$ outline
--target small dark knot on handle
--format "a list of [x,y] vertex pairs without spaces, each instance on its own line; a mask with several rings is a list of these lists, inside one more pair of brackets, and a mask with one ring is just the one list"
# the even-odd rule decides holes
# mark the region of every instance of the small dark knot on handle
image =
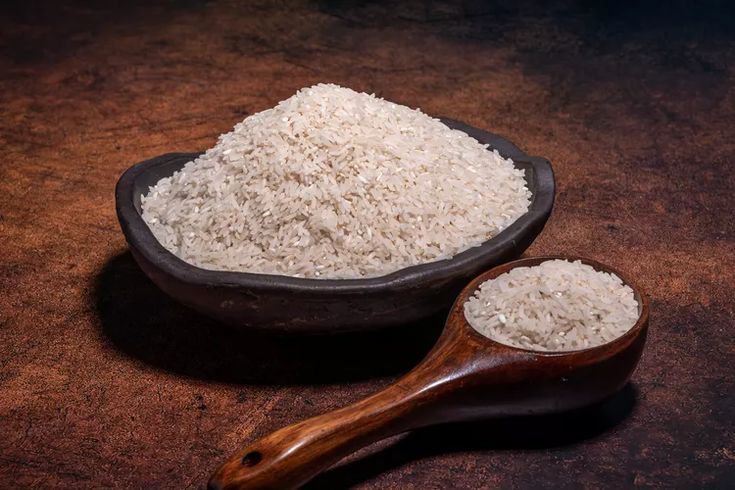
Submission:
[[262,454],[257,451],[252,451],[243,456],[241,463],[242,465],[248,467],[252,467],[258,464],[262,459]]

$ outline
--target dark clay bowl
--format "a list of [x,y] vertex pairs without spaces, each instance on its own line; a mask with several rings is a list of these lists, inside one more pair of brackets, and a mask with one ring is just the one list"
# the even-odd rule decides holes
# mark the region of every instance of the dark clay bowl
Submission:
[[541,231],[552,210],[555,184],[550,163],[544,158],[528,156],[510,142],[500,137],[452,120],[442,119],[449,127],[463,131],[507,157],[512,158],[516,166],[524,170],[528,186],[532,193],[532,201],[528,212],[491,240],[446,260],[410,267],[377,278],[344,280],[310,279],[253,273],[206,270],[186,263],[168,251],[158,242],[141,217],[141,196],[161,178],[169,176],[200,154],[196,153],[170,153],[134,165],[121,176],[116,188],[116,208],[121,227],[136,261],[151,280],[174,299],[210,317],[234,326],[282,332],[327,333],[374,329],[412,322],[448,309],[464,285],[480,273],[519,256]]

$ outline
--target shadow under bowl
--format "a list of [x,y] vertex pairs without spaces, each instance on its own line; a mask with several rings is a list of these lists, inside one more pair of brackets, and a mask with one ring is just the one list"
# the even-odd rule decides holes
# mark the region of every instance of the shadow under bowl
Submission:
[[184,262],[166,249],[158,242],[141,216],[141,196],[162,178],[170,176],[200,153],[169,153],[134,165],[121,176],[116,187],[116,208],[119,221],[133,256],[147,276],[166,293],[178,301],[204,314],[229,325],[285,333],[332,333],[373,330],[416,321],[449,309],[460,290],[474,277],[483,271],[520,256],[542,230],[552,210],[555,186],[551,165],[547,159],[527,155],[510,142],[498,136],[452,120],[441,119],[447,126],[464,132],[513,161],[516,167],[523,170],[532,197],[528,212],[490,240],[447,259],[410,267],[379,277],[363,279],[311,279],[255,273],[206,270]]

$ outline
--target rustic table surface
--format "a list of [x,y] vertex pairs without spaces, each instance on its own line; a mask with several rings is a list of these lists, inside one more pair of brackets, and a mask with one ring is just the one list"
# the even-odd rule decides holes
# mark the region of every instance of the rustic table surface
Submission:
[[527,254],[577,253],[611,264],[634,277],[653,299],[648,347],[631,384],[608,403],[580,414],[426,429],[372,446],[312,481],[311,488],[516,488],[731,487],[735,482],[735,356],[733,313],[735,278],[735,220],[730,209],[735,185],[735,15],[723,5],[686,9],[681,1],[659,7],[577,2],[519,10],[515,2],[408,3],[398,7],[365,2],[276,5],[193,1],[154,6],[125,2],[34,2],[0,7],[0,144],[5,156],[0,166],[0,486],[201,488],[216,465],[239,446],[281,426],[344,405],[381,388],[421,359],[438,334],[439,324],[428,322],[377,335],[311,339],[278,339],[230,331],[172,302],[147,280],[131,258],[114,214],[113,189],[120,172],[135,162],[166,152],[205,149],[238,121],[293,94],[298,88],[322,81],[339,83],[504,135],[529,152],[552,160],[558,180],[557,204],[550,222]]

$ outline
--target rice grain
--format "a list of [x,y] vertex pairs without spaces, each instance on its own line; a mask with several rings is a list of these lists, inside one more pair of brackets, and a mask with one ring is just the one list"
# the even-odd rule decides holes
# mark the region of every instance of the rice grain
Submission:
[[277,106],[246,118],[226,134],[221,135],[216,145],[172,175],[162,179],[142,197],[142,216],[161,244],[184,261],[206,269],[264,273],[313,278],[363,278],[383,275],[406,267],[449,258],[498,234],[528,210],[530,195],[522,171],[500,155],[461,131],[453,130],[422,112],[329,83],[303,89]]
[[549,260],[533,267],[517,267],[481,284],[475,293],[464,305],[464,314],[471,326],[481,334],[500,343],[529,350],[546,351],[566,351],[584,349],[611,342],[631,329],[639,317],[638,303],[635,299],[633,290],[614,274],[598,271],[581,261]]

